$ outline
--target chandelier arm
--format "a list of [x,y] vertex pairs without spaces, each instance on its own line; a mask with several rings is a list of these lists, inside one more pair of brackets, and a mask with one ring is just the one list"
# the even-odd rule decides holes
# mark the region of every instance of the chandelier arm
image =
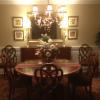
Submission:
[[50,3],[49,0],[48,1],[48,5]]

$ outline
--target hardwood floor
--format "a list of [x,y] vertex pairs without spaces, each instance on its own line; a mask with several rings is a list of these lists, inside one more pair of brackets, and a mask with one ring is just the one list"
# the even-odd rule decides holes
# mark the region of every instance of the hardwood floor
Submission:
[[[66,97],[65,95],[65,100],[95,100],[100,100],[100,75],[99,77],[95,77],[93,80],[93,87],[92,85],[93,88],[92,93],[93,91],[93,96],[91,96],[91,99],[87,97],[89,96],[87,96],[79,89],[77,90],[81,92],[77,92],[77,95],[73,98],[74,97],[70,96],[68,92],[65,93]],[[7,80],[2,77],[0,77],[0,100],[9,100],[7,99],[8,97],[8,85],[6,84],[8,84],[7,81]],[[16,91],[15,95],[13,99],[14,100],[27,100],[26,89],[19,89],[17,90]]]

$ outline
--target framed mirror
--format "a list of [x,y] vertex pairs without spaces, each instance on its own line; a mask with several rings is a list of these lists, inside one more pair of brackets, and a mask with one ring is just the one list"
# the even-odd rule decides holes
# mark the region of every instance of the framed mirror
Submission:
[[[48,22],[47,23],[46,22],[43,22],[41,21],[41,23],[40,24],[42,24],[42,25],[38,25],[35,19],[34,19],[34,17],[31,17],[30,20],[31,21],[31,38],[33,41],[34,39],[40,39],[42,34],[47,34],[51,39],[61,39],[61,30],[56,22],[52,22],[50,26]],[[40,19],[37,19],[39,21]],[[42,19],[41,19],[42,20]],[[44,20],[43,21],[44,21]],[[44,24],[45,23],[45,24]]]
[[[48,25],[48,22],[44,22],[44,24],[42,21],[46,21],[43,19],[42,18],[41,23],[43,25],[37,24],[40,22],[37,22],[41,20],[39,19],[40,18],[34,19],[34,17],[31,12],[29,15],[28,13],[28,17],[29,19],[31,24],[30,33],[28,34],[29,36],[28,35],[29,44],[35,43],[34,44],[40,43],[39,42],[39,41],[42,37],[41,36],[42,34],[46,34],[52,39],[54,43],[62,43],[63,41],[63,37],[61,33],[62,30],[61,29],[59,25],[54,21],[50,24],[52,25]],[[43,16],[44,19],[45,17],[46,16],[41,15],[42,16]]]

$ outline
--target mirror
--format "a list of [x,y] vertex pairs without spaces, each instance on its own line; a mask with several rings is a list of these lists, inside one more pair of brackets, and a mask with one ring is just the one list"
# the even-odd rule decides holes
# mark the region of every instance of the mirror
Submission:
[[[42,34],[46,34],[52,39],[61,39],[61,30],[57,23],[55,22],[51,23],[50,27],[47,25],[41,25],[41,26],[37,24],[35,19],[33,18],[35,17],[31,17],[30,19],[31,23],[31,38],[32,40],[36,39],[40,39]],[[43,23],[42,21],[41,23]]]
[[[53,16],[52,19],[48,19],[47,20],[48,17],[42,14],[38,16],[40,17],[38,17],[37,15],[36,19],[33,14],[29,12],[28,15],[29,21],[30,19],[31,26],[30,31],[28,35],[28,39],[29,45],[32,44],[32,45],[35,44],[33,45],[37,44],[36,45],[41,41],[39,41],[42,37],[43,34],[47,34],[53,41],[53,43],[57,43],[62,44],[63,42],[63,37],[62,30],[59,25],[56,21],[56,20],[56,18],[58,18]],[[60,19],[57,20],[60,21]],[[41,17],[39,16],[43,16]],[[54,18],[55,18],[54,20],[53,18]],[[49,22],[47,21],[49,20]]]
[[43,34],[47,34],[52,40],[62,40],[63,38],[61,34],[61,29],[59,25],[58,26],[57,22],[54,21],[50,26],[49,28],[47,24],[47,26],[43,25],[41,26],[37,24],[35,18],[34,20],[34,16],[30,15],[32,16],[29,16],[29,19],[31,23],[31,25],[29,37],[29,42],[30,40],[33,41],[39,41],[37,40],[41,39],[41,35]]

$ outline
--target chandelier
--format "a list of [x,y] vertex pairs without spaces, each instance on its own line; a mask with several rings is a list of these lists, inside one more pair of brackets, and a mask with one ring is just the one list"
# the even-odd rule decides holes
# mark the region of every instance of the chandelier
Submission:
[[38,7],[35,5],[33,5],[32,10],[32,14],[33,18],[32,16],[33,19],[32,19],[37,26],[44,31],[44,34],[48,34],[46,33],[50,32],[50,30],[53,24],[54,25],[55,24],[61,27],[63,26],[61,25],[65,23],[61,23],[66,21],[63,20],[67,18],[64,17],[68,14],[67,13],[65,9],[66,6],[63,6],[63,5],[57,10],[59,11],[54,12],[53,10],[53,6],[54,5],[50,4],[49,0],[48,1],[47,9],[43,12],[39,12]]

